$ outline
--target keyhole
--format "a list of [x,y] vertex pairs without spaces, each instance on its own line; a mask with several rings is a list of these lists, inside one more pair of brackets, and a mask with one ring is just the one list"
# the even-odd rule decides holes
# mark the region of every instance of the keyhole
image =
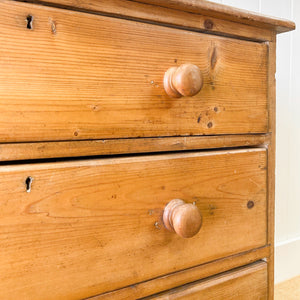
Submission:
[[29,193],[31,191],[31,187],[33,179],[33,178],[29,176],[30,177],[27,177],[25,181],[26,187],[26,191]]
[[33,16],[29,15],[28,15],[26,19],[27,21],[27,29],[32,29]]

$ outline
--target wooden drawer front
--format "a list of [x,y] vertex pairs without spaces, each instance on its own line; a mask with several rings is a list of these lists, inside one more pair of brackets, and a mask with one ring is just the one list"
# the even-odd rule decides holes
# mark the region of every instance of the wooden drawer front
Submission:
[[156,296],[148,297],[142,299],[169,300],[181,299],[196,300],[225,300],[267,300],[267,264],[264,262],[258,262],[258,263],[216,276],[206,280],[203,280],[190,284],[184,286]]
[[[124,158],[7,166],[0,166],[0,246],[1,250],[0,257],[0,299],[25,299],[29,294],[31,299],[83,298],[184,269],[236,253],[266,245],[266,151],[262,149],[190,153]],[[194,238],[184,239],[164,228],[161,218],[165,205],[176,197],[190,203],[194,202],[202,213],[203,223],[201,230]],[[31,186],[26,180],[29,175],[32,179]],[[254,207],[248,208],[249,201],[253,201]]]
[[[268,131],[267,110],[267,56],[268,48],[266,44],[232,39],[172,28],[89,14],[3,0],[0,5],[1,30],[0,35],[0,141],[28,141],[51,140],[89,139],[128,137],[248,133],[260,133]],[[205,83],[199,94],[193,97],[171,98],[166,95],[163,86],[163,77],[167,69],[186,63],[191,63],[200,67]],[[30,15],[34,17],[30,25],[26,19]]]

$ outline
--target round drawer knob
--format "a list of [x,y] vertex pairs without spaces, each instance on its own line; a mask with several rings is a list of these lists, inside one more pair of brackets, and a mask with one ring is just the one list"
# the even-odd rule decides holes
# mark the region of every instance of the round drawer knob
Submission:
[[165,206],[163,217],[163,221],[165,226],[169,231],[177,233],[180,236],[184,238],[190,238],[196,235],[199,231],[201,227],[202,223],[202,219],[201,214],[199,210],[196,205],[186,203],[182,200],[178,199],[174,199]]
[[177,67],[172,67],[167,70],[164,76],[164,88],[166,92],[170,97],[177,98],[184,96],[193,96],[197,94],[201,89],[203,85],[203,79],[202,74],[198,66],[191,64],[184,64]]

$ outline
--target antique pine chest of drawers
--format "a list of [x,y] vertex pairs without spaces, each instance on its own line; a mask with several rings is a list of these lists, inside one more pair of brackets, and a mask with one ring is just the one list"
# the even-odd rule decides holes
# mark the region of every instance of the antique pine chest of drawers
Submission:
[[294,22],[271,18],[204,1],[182,0],[96,0],[84,1],[70,0],[22,1],[0,0],[0,160],[0,299],[273,299],[274,172],[275,144],[275,66],[276,34],[294,29]]

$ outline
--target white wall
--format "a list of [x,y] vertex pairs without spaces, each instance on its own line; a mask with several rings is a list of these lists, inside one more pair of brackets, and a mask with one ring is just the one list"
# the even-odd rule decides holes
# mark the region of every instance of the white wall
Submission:
[[[278,35],[277,44],[277,72],[276,76],[277,80],[277,140],[276,145],[277,149],[276,168],[276,198],[275,221],[275,282],[280,282],[295,276],[300,275],[300,30],[297,30],[291,33],[286,33]],[[294,20],[297,24],[300,19],[300,0],[210,0],[216,2],[269,15]]]

